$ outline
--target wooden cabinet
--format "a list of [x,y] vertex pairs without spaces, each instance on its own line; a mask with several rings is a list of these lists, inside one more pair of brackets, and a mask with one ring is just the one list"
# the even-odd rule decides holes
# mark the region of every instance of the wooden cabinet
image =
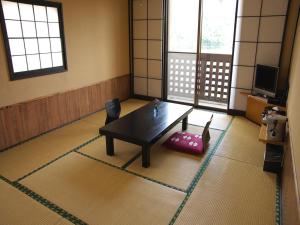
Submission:
[[267,99],[261,97],[250,95],[248,95],[247,104],[246,114],[246,118],[258,124],[261,124],[261,114],[264,110],[267,105],[268,107]]

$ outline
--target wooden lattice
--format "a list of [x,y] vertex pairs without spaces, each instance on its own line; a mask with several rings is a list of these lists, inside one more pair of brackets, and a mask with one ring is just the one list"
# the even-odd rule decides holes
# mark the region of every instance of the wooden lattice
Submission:
[[219,54],[211,54],[205,53],[200,55],[200,60],[198,64],[198,74],[196,80],[196,54],[178,53],[169,53],[168,62],[168,95],[175,97],[187,98],[193,100],[195,91],[195,78],[197,87],[196,92],[198,100],[204,100],[216,102],[226,103],[228,99],[229,87],[229,81],[231,66],[231,55]]
[[196,64],[196,54],[169,53],[168,66],[168,94],[173,96],[177,96],[192,99],[194,99],[195,87]]
[[231,66],[231,55],[219,54],[201,54],[200,59],[197,80],[197,91],[198,99],[200,99],[217,102],[222,102],[226,103],[228,99],[229,87],[229,82]]

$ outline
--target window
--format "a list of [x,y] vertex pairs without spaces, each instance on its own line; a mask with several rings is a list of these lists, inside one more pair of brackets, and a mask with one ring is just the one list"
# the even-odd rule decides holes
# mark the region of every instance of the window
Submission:
[[1,23],[4,37],[11,80],[22,79],[35,76],[47,75],[48,74],[62,72],[67,70],[66,54],[64,38],[62,14],[62,7],[61,3],[38,0],[26,0],[12,1],[1,0],[1,10],[0,14],[1,18]]

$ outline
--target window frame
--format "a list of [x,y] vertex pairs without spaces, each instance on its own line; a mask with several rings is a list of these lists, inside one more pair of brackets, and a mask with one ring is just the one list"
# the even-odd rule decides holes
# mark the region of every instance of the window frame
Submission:
[[[58,21],[60,32],[61,48],[63,64],[62,66],[38,69],[34,70],[30,70],[19,72],[14,72],[12,60],[12,56],[9,43],[9,39],[5,22],[4,13],[2,3],[2,1],[0,0],[0,14],[1,26],[3,35],[3,39],[6,51],[7,62],[10,76],[10,80],[17,80],[35,77],[65,72],[68,70],[66,53],[66,49],[64,29],[63,12],[62,7],[62,3],[49,1],[37,0],[7,0],[7,1],[19,3],[29,4],[33,5],[49,7],[53,7],[57,8],[58,12]],[[26,51],[25,54],[26,57]],[[40,52],[37,53],[40,54]],[[21,22],[21,17],[20,20]]]

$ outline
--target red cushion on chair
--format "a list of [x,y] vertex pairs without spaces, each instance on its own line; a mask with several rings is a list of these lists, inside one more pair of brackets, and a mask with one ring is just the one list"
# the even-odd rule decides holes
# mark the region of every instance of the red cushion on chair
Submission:
[[196,154],[200,154],[204,152],[203,147],[203,143],[201,135],[188,133],[189,132],[177,132],[173,134],[164,142],[164,145],[168,148],[177,150],[190,153]]

